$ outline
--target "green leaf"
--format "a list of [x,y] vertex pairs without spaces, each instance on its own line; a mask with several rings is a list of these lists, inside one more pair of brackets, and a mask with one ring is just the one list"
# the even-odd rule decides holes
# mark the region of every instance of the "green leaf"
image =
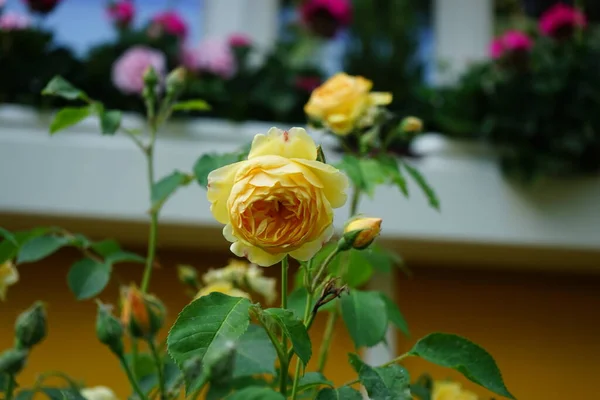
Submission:
[[298,392],[300,392],[312,388],[320,386],[328,386],[333,387],[333,383],[327,379],[324,375],[318,372],[308,372],[303,376],[301,377],[298,383]]
[[300,319],[296,317],[292,311],[278,308],[273,308],[262,311],[262,314],[266,319],[280,327],[283,333],[291,342],[294,351],[306,366],[312,355],[311,342],[309,336],[303,323]]
[[402,165],[407,172],[420,188],[428,199],[430,206],[438,210],[440,209],[440,204],[436,194],[429,184],[417,169],[411,166],[407,162],[402,162]]
[[343,170],[347,175],[354,185],[360,188],[365,188],[365,184],[361,170],[360,164],[360,160],[354,156],[346,154],[342,157],[341,163],[336,164],[336,168]]
[[210,105],[206,101],[198,99],[194,99],[196,100],[191,100],[179,102],[173,105],[172,109],[178,111],[206,111],[211,109]]
[[[300,287],[293,291],[288,297],[288,307],[287,309],[293,312],[296,318],[303,320],[306,304],[308,297],[308,293],[306,287]],[[314,299],[313,306],[316,304],[317,299]]]
[[335,389],[327,388],[320,391],[317,396],[315,400],[363,400],[362,394],[358,391],[350,387],[345,386],[340,388]]
[[96,242],[91,245],[91,248],[97,253],[103,257],[107,257],[110,255],[121,251],[121,248],[117,241],[111,239],[107,239],[102,241]]
[[13,234],[9,231],[5,229],[0,227],[0,237],[4,238],[6,241],[15,246],[18,246],[18,243],[16,239]]
[[381,297],[385,303],[388,317],[390,322],[398,328],[405,336],[410,337],[408,325],[397,304],[389,297],[383,293],[380,293]]
[[389,182],[397,186],[404,196],[408,198],[409,194],[408,189],[405,177],[403,175],[398,165],[398,161],[395,157],[388,155],[383,154],[376,157],[382,169],[387,174]]
[[248,329],[239,339],[236,345],[236,350],[233,375],[233,378],[237,378],[262,374],[275,374],[275,361],[277,356],[276,351],[265,330],[258,326],[251,324]]
[[370,197],[374,196],[375,189],[378,185],[386,183],[388,176],[385,169],[382,168],[379,162],[376,159],[369,158],[365,159],[360,159],[360,169],[362,174],[364,185],[364,190]]
[[88,258],[84,258],[74,263],[69,271],[67,278],[69,287],[78,300],[82,300],[91,298],[102,292],[110,280],[111,268],[109,264],[96,261]]
[[54,253],[69,243],[69,239],[61,236],[49,235],[40,236],[34,237],[27,241],[21,246],[17,259],[17,263],[21,263],[34,262],[42,259]]
[[205,358],[216,359],[220,356],[223,348],[228,347],[230,343],[235,343],[247,330],[249,323],[249,314],[250,302],[244,298],[232,297],[219,293],[212,293],[193,301],[183,309],[169,333],[167,341],[168,352],[183,372],[186,363],[197,361],[201,363]]
[[451,368],[461,373],[467,378],[475,383],[484,387],[495,393],[509,398],[514,399],[513,395],[508,391],[503,381],[501,373],[496,363],[490,354],[480,346],[462,337],[453,334],[437,333],[433,333],[419,340],[410,351],[409,354],[420,357],[428,361],[441,366]]
[[35,229],[24,231],[14,232],[13,237],[17,244],[7,240],[0,242],[0,264],[8,260],[14,259],[17,255],[21,246],[26,242],[35,237],[41,236],[47,233],[50,230],[47,228],[33,228]]
[[146,259],[143,257],[137,254],[125,251],[117,250],[119,251],[113,252],[106,256],[105,261],[107,263],[113,265],[118,263],[129,262],[141,263],[145,263]]
[[151,198],[152,202],[152,207],[155,209],[160,208],[169,197],[181,186],[188,185],[192,179],[190,176],[179,171],[174,171],[173,173],[163,178],[154,184],[152,188],[152,194]]
[[122,119],[122,112],[117,110],[103,110],[99,115],[102,134],[110,135],[114,135],[120,127]]
[[337,256],[330,264],[329,271],[336,276],[341,276],[343,281],[351,288],[356,288],[363,285],[369,281],[373,274],[373,268],[368,258],[364,256],[364,251],[352,249]]
[[87,95],[82,91],[73,86],[70,82],[59,76],[55,76],[46,86],[42,91],[42,95],[49,95],[61,97],[66,99],[71,100],[79,99],[88,101],[89,99]]
[[360,251],[365,259],[368,260],[369,264],[379,271],[382,272],[387,273],[391,272],[393,263],[386,250],[385,250],[380,247],[375,245],[371,245],[367,249]]
[[68,107],[60,109],[55,115],[53,119],[50,124],[50,133],[53,134],[57,132],[65,129],[75,125],[85,119],[90,115],[92,111],[89,106],[83,106],[81,107]]
[[225,398],[227,400],[285,400],[285,397],[281,393],[276,392],[272,389],[263,387],[248,387],[233,393]]
[[379,367],[375,368],[366,364],[355,354],[349,354],[350,363],[358,374],[361,383],[366,389],[370,399],[375,400],[411,400],[412,398],[410,391],[410,379],[408,371],[404,368],[396,364],[385,367]]
[[384,340],[388,321],[386,305],[378,292],[370,292],[355,290],[351,290],[349,294],[341,298],[342,316],[357,349],[364,346],[371,347]]
[[241,161],[242,155],[236,152],[235,153],[215,154],[205,154],[199,158],[195,164],[193,169],[196,179],[201,186],[206,187],[208,184],[208,177],[209,173],[221,167]]

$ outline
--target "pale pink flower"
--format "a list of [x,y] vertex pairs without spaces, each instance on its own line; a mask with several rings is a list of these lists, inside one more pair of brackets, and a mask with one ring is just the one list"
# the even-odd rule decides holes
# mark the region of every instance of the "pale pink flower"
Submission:
[[306,0],[301,6],[300,11],[303,22],[313,30],[317,34],[327,37],[333,37],[340,28],[347,26],[351,23],[352,17],[352,6],[350,0]]
[[530,51],[533,46],[533,40],[526,34],[520,31],[515,30],[511,30],[506,32],[502,35],[494,39],[490,45],[490,54],[493,59],[498,59],[509,53],[524,52]]
[[144,83],[143,76],[148,67],[152,66],[162,81],[166,71],[166,59],[163,53],[149,47],[143,46],[136,46],[129,49],[114,62],[112,69],[112,80],[115,87],[125,94],[141,94],[144,88]]
[[107,9],[107,13],[112,22],[117,26],[121,28],[125,28],[129,26],[132,22],[135,15],[135,6],[131,0],[123,0],[110,3]]
[[235,58],[230,46],[226,41],[212,38],[208,38],[201,41],[197,47],[193,48],[184,49],[182,56],[182,62],[184,66],[190,70],[200,72],[207,72],[221,77],[226,79],[232,77],[235,73],[236,69]]
[[539,25],[541,31],[544,35],[557,38],[571,35],[576,28],[583,28],[587,26],[587,19],[584,13],[580,10],[571,6],[562,3],[558,3],[543,13],[540,18]]
[[0,15],[0,30],[4,31],[21,30],[27,29],[31,27],[31,22],[30,18],[26,15],[13,12],[7,12]]
[[165,11],[165,12],[155,15],[152,19],[149,32],[153,36],[157,36],[164,33],[182,38],[185,38],[188,30],[187,25],[181,16],[175,12],[171,11]]
[[252,41],[250,37],[248,35],[241,33],[234,33],[229,36],[228,41],[229,45],[234,48],[241,47],[249,47],[252,45]]

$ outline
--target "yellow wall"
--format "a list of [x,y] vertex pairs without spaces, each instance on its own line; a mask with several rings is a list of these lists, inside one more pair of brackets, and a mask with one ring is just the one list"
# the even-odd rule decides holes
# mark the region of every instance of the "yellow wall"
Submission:
[[[507,385],[519,399],[538,400],[592,399],[597,397],[595,380],[600,372],[600,325],[597,320],[600,310],[600,278],[587,276],[571,277],[562,275],[528,274],[513,272],[470,271],[448,268],[438,269],[412,263],[413,278],[398,277],[397,296],[415,339],[433,331],[453,332],[466,336],[488,349],[495,357],[504,373]],[[20,266],[21,282],[10,290],[7,303],[0,303],[0,349],[12,345],[12,325],[17,314],[37,299],[47,302],[50,322],[49,336],[42,345],[34,349],[28,367],[19,380],[20,385],[31,385],[38,373],[50,370],[63,370],[91,385],[110,385],[124,399],[129,392],[128,384],[114,357],[94,339],[95,307],[92,301],[76,302],[66,286],[66,271],[77,255],[67,250],[42,263]],[[169,324],[188,300],[176,279],[174,266],[179,263],[217,267],[228,258],[229,254],[202,254],[177,251],[160,251],[161,270],[155,271],[152,288],[166,303],[170,311]],[[339,325],[333,343],[332,356],[326,372],[338,385],[355,377],[347,364],[347,353],[354,350],[343,328]],[[443,369],[436,369],[417,360],[409,360],[405,363],[415,377],[424,370],[432,372],[439,378],[458,376]],[[118,267],[114,276],[122,283],[127,283],[141,274],[141,267],[135,265]],[[117,294],[117,281],[101,297],[103,301],[115,303]],[[319,319],[313,329],[314,338],[320,337],[324,320]],[[414,341],[400,338],[400,350],[406,350]],[[477,389],[482,395],[489,394]]]

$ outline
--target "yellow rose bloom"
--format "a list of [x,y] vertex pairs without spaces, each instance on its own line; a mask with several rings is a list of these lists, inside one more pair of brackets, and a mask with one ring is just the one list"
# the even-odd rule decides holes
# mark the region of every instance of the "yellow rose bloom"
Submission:
[[261,266],[270,266],[280,261],[287,255],[302,261],[310,259],[333,234],[333,208],[344,206],[346,199],[347,177],[335,167],[317,161],[317,145],[303,128],[293,128],[288,131],[272,128],[265,134],[258,134],[254,138],[248,159],[218,169],[209,173],[207,197],[211,204],[211,211],[216,220],[225,225],[223,232],[226,239],[232,242],[231,252]]
[[435,381],[433,387],[432,400],[478,400],[478,396],[470,391],[463,389],[460,384],[456,382],[440,381]]
[[242,290],[235,288],[231,282],[218,282],[208,285],[199,290],[195,298],[196,299],[207,295],[216,292],[221,293],[229,296],[236,297],[242,297],[250,299],[250,295]]
[[0,300],[5,301],[8,287],[13,285],[17,283],[19,279],[19,274],[12,261],[7,261],[0,265]]
[[360,76],[351,76],[345,73],[337,73],[312,92],[310,99],[304,108],[305,113],[311,118],[322,122],[337,135],[344,136],[348,134],[359,124],[359,120],[364,116],[374,107],[391,103],[392,97],[391,93],[371,92],[373,82]]

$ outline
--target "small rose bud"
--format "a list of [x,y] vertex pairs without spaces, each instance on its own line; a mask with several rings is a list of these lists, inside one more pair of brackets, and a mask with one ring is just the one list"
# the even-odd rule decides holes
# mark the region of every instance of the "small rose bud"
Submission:
[[96,323],[96,334],[100,342],[108,346],[112,352],[119,356],[123,355],[124,350],[122,338],[123,334],[123,328],[119,320],[111,314],[110,306],[98,302],[98,309]]
[[178,67],[169,73],[166,79],[166,89],[167,95],[175,96],[182,91],[185,86],[187,74],[187,70],[182,67]]
[[159,82],[159,78],[157,74],[155,69],[151,66],[148,66],[144,72],[143,77],[144,84],[148,87],[154,89]]
[[404,134],[415,135],[423,131],[423,123],[421,119],[411,116],[410,116],[403,119],[400,124],[400,131]]
[[342,240],[346,245],[356,249],[363,249],[369,246],[380,233],[382,220],[381,218],[357,217],[357,218],[350,220],[347,224],[344,230],[344,234]]
[[188,265],[179,265],[177,268],[177,273],[179,281],[196,289],[199,285],[198,282],[198,274],[195,269]]
[[129,287],[122,290],[122,309],[121,320],[123,324],[133,337],[144,338],[152,338],[160,329],[164,323],[165,311],[164,305],[154,296],[142,293],[134,284]]
[[15,375],[19,373],[24,367],[26,363],[28,355],[28,351],[24,349],[9,349],[0,354],[0,375],[5,374],[11,375]]
[[15,331],[16,347],[19,349],[29,349],[40,342],[45,338],[47,331],[47,325],[46,312],[44,306],[41,302],[36,302],[33,306],[18,316],[15,325]]

